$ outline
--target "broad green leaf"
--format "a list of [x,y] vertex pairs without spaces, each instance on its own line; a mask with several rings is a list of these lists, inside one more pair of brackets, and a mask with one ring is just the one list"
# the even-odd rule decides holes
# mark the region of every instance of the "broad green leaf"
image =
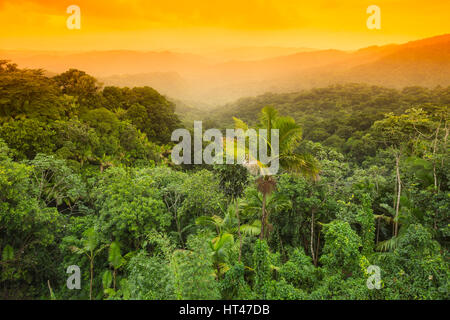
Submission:
[[110,270],[106,270],[103,274],[102,279],[103,288],[106,289],[110,287],[112,282],[113,277],[111,272]]
[[14,252],[13,248],[9,245],[6,245],[3,250],[2,256],[2,260],[5,261],[12,260],[14,257]]
[[110,246],[108,260],[115,269],[118,269],[122,264],[124,259],[123,258],[120,251],[120,246],[118,242],[114,241]]

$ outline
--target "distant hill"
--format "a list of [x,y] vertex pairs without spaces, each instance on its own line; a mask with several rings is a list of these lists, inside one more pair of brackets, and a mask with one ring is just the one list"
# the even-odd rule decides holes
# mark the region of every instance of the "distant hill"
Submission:
[[362,81],[370,83],[398,87],[413,85],[427,86],[446,85],[450,84],[450,37],[447,42],[434,44],[428,44],[420,46],[402,46],[396,51],[380,58],[374,62],[357,66],[343,73],[342,80],[353,81]]
[[[224,91],[235,98],[262,94],[266,92],[280,93],[344,83],[363,83],[400,88],[417,85],[426,87],[445,86],[450,85],[450,35],[445,35],[397,45],[375,46],[361,49],[354,52],[344,52],[336,50],[330,50],[301,53],[278,58],[249,63],[243,63],[239,66],[228,65],[228,71],[223,73],[229,78],[233,78],[230,74],[232,70],[240,68],[246,75],[239,78],[241,82],[229,83],[220,88],[216,88],[216,92]],[[241,88],[245,88],[246,95],[242,92]]]
[[162,94],[167,95],[186,98],[185,93],[189,91],[189,83],[176,72],[154,72],[150,73],[143,73],[130,75],[126,74],[118,75],[114,75],[106,77],[99,77],[98,80],[106,86],[109,85],[123,87],[150,86]]
[[[276,57],[251,60],[235,60],[217,63],[209,52],[205,56],[186,53],[162,52],[109,51],[75,53],[27,53],[0,51],[1,57],[11,59],[22,67],[43,68],[51,72],[62,72],[72,67],[83,70],[99,78],[106,84],[125,86],[148,85],[173,98],[192,101],[212,105],[219,105],[247,96],[254,96],[267,92],[282,93],[342,83],[364,83],[398,88],[417,85],[429,87],[450,85],[450,34],[399,44],[394,44],[383,46],[373,46],[350,52],[335,50],[306,50]],[[279,48],[261,48],[258,56],[258,48],[248,47],[217,53],[216,59],[233,56],[261,57],[283,51]],[[291,48],[286,48],[285,52],[290,52]]]
[[217,63],[237,60],[242,61],[246,61],[267,59],[279,56],[283,56],[293,54],[300,52],[306,52],[317,51],[317,49],[298,47],[283,47],[265,46],[261,47],[255,46],[249,46],[247,47],[241,47],[224,49],[220,50],[216,50],[209,52],[204,52],[200,55],[202,55]]
[[[259,121],[255,116],[263,107],[269,105],[274,107],[281,115],[294,117],[304,128],[304,134],[308,136],[318,126],[323,127],[325,131],[329,132],[328,136],[334,133],[334,129],[338,123],[348,122],[348,130],[354,132],[360,129],[367,130],[374,121],[382,119],[387,112],[401,113],[411,107],[424,107],[428,104],[434,106],[450,106],[450,86],[430,89],[422,87],[406,87],[401,90],[379,86],[360,84],[344,84],[287,93],[267,93],[253,97],[242,98],[236,101],[217,107],[196,120],[214,118],[224,128],[234,127],[233,117],[237,117],[251,124],[255,124]],[[182,114],[182,118],[188,117]],[[344,135],[340,138],[348,138]]]

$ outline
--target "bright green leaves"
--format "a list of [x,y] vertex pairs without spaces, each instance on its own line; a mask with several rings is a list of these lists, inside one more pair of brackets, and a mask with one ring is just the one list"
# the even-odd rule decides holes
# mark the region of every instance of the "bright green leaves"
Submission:
[[[214,261],[213,255],[207,241],[209,235],[201,235],[191,236],[188,240],[187,245],[190,250],[176,250],[173,254],[171,261],[171,267],[174,277],[174,288],[177,299],[219,299],[220,295],[218,283],[215,279],[215,274],[212,267]],[[216,264],[216,270],[219,275],[222,271],[222,265]]]
[[5,261],[12,260],[14,257],[14,250],[11,245],[7,245],[3,248],[2,257],[2,261],[7,262]]
[[126,250],[131,250],[139,248],[147,233],[152,229],[163,230],[169,226],[171,221],[171,215],[165,210],[165,206],[158,191],[152,186],[153,180],[149,170],[143,170],[127,171],[121,168],[112,168],[114,169],[108,170],[96,188],[96,203],[99,213],[100,230],[105,236],[118,239],[124,245]]
[[259,220],[254,220],[251,224],[247,224],[241,225],[240,230],[242,233],[242,234],[250,236],[257,236],[260,234],[261,228],[261,221]]
[[110,288],[111,285],[113,280],[112,272],[109,270],[107,270],[103,273],[102,278],[102,283],[103,287],[105,290],[109,288]]
[[320,260],[325,270],[330,273],[334,273],[339,272],[340,276],[347,277],[358,270],[359,270],[359,264],[360,254],[359,249],[362,243],[360,238],[347,222],[343,222],[338,220],[334,220],[328,224],[324,224],[325,243]]
[[94,228],[90,228],[84,232],[83,242],[84,248],[87,251],[94,251],[99,243],[99,238],[97,233],[95,229]]
[[267,244],[264,240],[256,240],[253,256],[253,260],[255,275],[255,280],[254,289],[257,299],[266,299],[270,287],[271,279],[271,272],[269,256],[269,252]]
[[108,260],[114,269],[118,269],[123,266],[126,261],[122,256],[121,254],[120,247],[119,243],[115,241],[116,242],[111,243],[109,250]]

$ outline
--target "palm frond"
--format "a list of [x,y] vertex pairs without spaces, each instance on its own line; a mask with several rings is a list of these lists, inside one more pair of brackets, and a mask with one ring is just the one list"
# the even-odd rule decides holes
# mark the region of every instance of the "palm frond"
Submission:
[[280,164],[286,169],[291,172],[295,174],[300,174],[315,181],[319,180],[319,176],[320,168],[319,163],[312,155],[306,154],[284,154],[280,156]]
[[261,228],[261,222],[260,220],[256,220],[251,224],[245,224],[240,227],[240,230],[242,234],[250,236],[256,236],[260,234]]
[[387,216],[383,215],[374,215],[375,219],[381,219],[388,223],[394,223],[394,218],[392,217]]
[[390,239],[383,241],[379,242],[376,247],[377,250],[382,252],[391,251],[395,250],[398,246],[399,242],[399,237],[397,236],[398,237],[393,237]]
[[234,117],[233,118],[235,125],[235,129],[242,129],[243,131],[247,131],[249,128],[247,124],[242,120],[238,118]]
[[219,236],[213,239],[212,242],[213,246],[213,250],[216,251],[220,250],[226,244],[230,242],[234,242],[234,238],[232,234],[226,233],[224,233]]
[[277,110],[274,107],[270,106],[265,106],[261,111],[260,117],[260,121],[262,126],[269,130],[272,128],[272,123],[275,118],[277,118],[278,114]]
[[395,209],[389,205],[385,203],[381,203],[380,206],[380,207],[384,209],[390,214],[393,216],[395,216]]
[[291,117],[278,117],[274,122],[274,129],[279,129],[279,149],[280,153],[289,153],[293,152],[300,142],[302,138],[302,129],[300,125],[296,124],[294,119]]
[[215,215],[213,216],[202,216],[197,218],[195,222],[196,222],[196,224],[205,226],[208,225],[215,226],[213,227],[219,226],[223,223],[223,219],[220,217]]

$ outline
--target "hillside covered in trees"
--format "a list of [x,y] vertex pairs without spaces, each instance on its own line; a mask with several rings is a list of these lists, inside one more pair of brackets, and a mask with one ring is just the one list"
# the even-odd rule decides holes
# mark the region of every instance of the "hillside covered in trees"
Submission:
[[[174,165],[170,158],[171,133],[184,123],[190,131],[193,112],[175,114],[175,104],[150,87],[122,88],[102,85],[93,77],[75,68],[54,76],[46,76],[44,70],[22,69],[7,61],[0,61],[0,299],[390,299],[449,299],[449,245],[450,177],[448,137],[449,133],[450,87],[394,89],[356,84],[338,85],[285,94],[269,94],[239,100],[204,114],[204,128],[274,128],[280,130],[280,172],[274,176],[260,176],[240,165]],[[81,269],[81,288],[72,290],[66,286],[68,267],[76,265]],[[369,266],[379,267],[381,284],[378,288],[367,286],[371,273]]]
[[357,83],[386,86],[399,89],[416,85],[432,88],[438,85],[450,86],[450,33],[440,35],[399,44],[363,47],[356,50],[348,51],[333,49],[314,49],[307,50],[299,48],[293,51],[279,48],[267,57],[260,56],[266,49],[261,47],[249,51],[241,48],[241,54],[228,56],[217,53],[210,58],[203,49],[201,54],[172,51],[152,51],[148,52],[121,50],[75,52],[27,52],[0,50],[1,56],[14,61],[23,68],[43,68],[53,73],[61,73],[72,67],[83,70],[96,77],[108,85],[133,87],[147,85],[173,98],[211,105],[228,103],[240,98],[271,92],[279,93],[294,92],[306,89],[319,88],[334,84]]
[[[269,105],[274,106],[281,114],[293,117],[303,127],[303,139],[319,142],[325,146],[334,148],[348,156],[352,160],[356,160],[360,162],[367,156],[374,156],[379,146],[371,135],[371,127],[375,122],[384,118],[387,113],[400,115],[413,108],[424,110],[433,113],[437,106],[441,106],[445,110],[450,104],[450,87],[436,87],[432,89],[420,87],[406,87],[402,90],[354,83],[355,84],[336,85],[293,93],[281,94],[268,93],[252,98],[243,98],[233,103],[221,106],[204,116],[212,125],[225,128],[233,125],[233,116],[255,123],[257,119],[254,115],[258,113],[262,106]],[[192,118],[193,110],[183,109],[188,119]]]

